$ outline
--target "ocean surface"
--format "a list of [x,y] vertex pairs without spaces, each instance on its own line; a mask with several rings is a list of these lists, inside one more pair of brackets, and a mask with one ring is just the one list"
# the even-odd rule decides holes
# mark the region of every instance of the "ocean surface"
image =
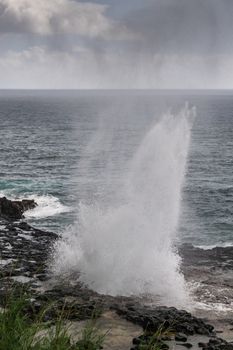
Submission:
[[91,205],[98,202],[107,207],[112,200],[116,200],[118,190],[121,186],[131,160],[145,135],[169,110],[175,114],[187,103],[196,109],[196,116],[193,121],[191,141],[185,178],[182,193],[181,211],[177,236],[180,242],[189,242],[200,247],[223,246],[233,245],[233,92],[191,92],[117,91],[0,91],[0,195],[12,198],[34,198],[39,205],[36,209],[26,213],[27,220],[35,226],[58,232],[67,231],[78,218],[79,203]]

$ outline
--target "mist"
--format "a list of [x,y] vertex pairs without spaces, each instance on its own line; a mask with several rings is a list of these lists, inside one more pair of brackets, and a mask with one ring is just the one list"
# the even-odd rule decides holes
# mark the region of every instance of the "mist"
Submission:
[[0,88],[53,89],[151,89],[233,89],[233,46],[232,42],[233,26],[232,22],[233,6],[232,1],[202,0],[147,0],[134,6],[128,0],[126,5],[120,2],[121,11],[117,11],[112,1],[90,2],[86,1],[56,0],[53,5],[47,6],[45,0],[33,4],[27,0],[0,0]]

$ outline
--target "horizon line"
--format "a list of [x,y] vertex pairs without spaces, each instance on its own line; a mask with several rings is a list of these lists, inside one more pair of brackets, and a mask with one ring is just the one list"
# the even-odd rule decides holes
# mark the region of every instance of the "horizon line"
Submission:
[[188,89],[176,88],[164,88],[160,89],[152,88],[0,88],[0,91],[146,91],[165,92],[169,91],[174,92],[193,92],[197,91],[203,92],[214,91],[219,92],[223,91],[224,92],[233,92],[233,88],[216,89],[210,88],[211,89],[203,88]]

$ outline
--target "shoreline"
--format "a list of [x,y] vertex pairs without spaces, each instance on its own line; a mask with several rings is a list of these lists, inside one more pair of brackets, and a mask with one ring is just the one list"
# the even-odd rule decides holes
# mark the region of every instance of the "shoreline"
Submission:
[[[0,238],[1,258],[0,262],[1,280],[0,296],[2,301],[5,292],[12,283],[18,287],[27,284],[37,304],[37,309],[41,308],[46,300],[55,300],[61,309],[65,304],[76,311],[72,315],[72,322],[82,322],[92,317],[93,311],[97,306],[102,312],[99,320],[100,324],[114,324],[121,329],[130,329],[128,336],[137,339],[136,334],[140,335],[149,327],[153,332],[166,321],[170,324],[176,319],[176,334],[186,334],[186,339],[180,346],[184,347],[190,343],[193,349],[198,348],[198,343],[202,343],[204,349],[233,349],[233,344],[227,344],[217,339],[224,338],[228,341],[233,341],[233,311],[226,314],[203,309],[193,311],[191,316],[189,312],[171,307],[159,306],[146,306],[142,299],[134,297],[114,297],[102,295],[92,291],[79,283],[73,284],[67,279],[54,280],[48,273],[47,262],[54,242],[60,237],[56,234],[33,228],[24,221],[8,221],[0,218]],[[209,302],[216,303],[224,301],[229,306],[226,295],[222,293],[218,301],[219,288],[233,290],[233,278],[230,276],[233,268],[233,262],[231,258],[233,254],[233,247],[221,248],[215,248],[211,250],[203,250],[186,244],[180,248],[179,253],[183,259],[182,270],[187,282],[195,280],[198,285],[193,297],[200,302],[202,297],[207,297],[210,290],[214,289],[216,293],[209,294]],[[178,341],[171,341],[168,346],[178,349]],[[215,332],[209,323],[215,327]],[[136,343],[132,349],[137,349]],[[204,346],[211,340],[211,344]],[[138,343],[140,339],[133,342]],[[123,350],[122,345],[119,350]],[[113,348],[118,350],[117,346]]]

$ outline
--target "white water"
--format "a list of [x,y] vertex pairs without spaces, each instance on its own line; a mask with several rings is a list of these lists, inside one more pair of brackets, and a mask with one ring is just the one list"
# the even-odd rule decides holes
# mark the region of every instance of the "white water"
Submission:
[[49,217],[63,213],[69,212],[71,209],[60,202],[58,198],[51,195],[31,195],[32,196],[26,198],[33,199],[34,199],[38,206],[31,210],[26,211],[24,215],[25,215],[26,218],[31,219],[31,218],[35,219],[39,219]]
[[50,195],[43,195],[33,194],[29,195],[27,194],[23,195],[23,194],[17,196],[3,191],[0,191],[0,197],[4,197],[5,196],[9,199],[13,200],[34,199],[37,204],[37,205],[34,209],[28,210],[24,213],[25,218],[30,219],[38,219],[45,218],[53,216],[71,211],[71,208],[68,207],[62,204],[57,197]]
[[233,246],[233,242],[226,241],[228,242],[219,242],[218,244],[208,245],[194,245],[194,247],[204,250],[211,250],[218,247],[224,248],[228,247],[232,247]]
[[179,218],[182,187],[189,147],[192,119],[195,112],[186,106],[178,115],[167,114],[149,131],[142,141],[131,162],[122,190],[122,204],[105,208],[99,203],[88,206],[80,204],[78,215],[78,223],[64,234],[63,239],[56,244],[53,266],[53,271],[57,274],[68,273],[72,271],[80,271],[80,280],[98,292],[113,295],[133,295],[152,294],[161,296],[164,303],[184,303],[187,295],[183,276],[179,271],[180,258],[173,249],[173,243],[176,236]]

